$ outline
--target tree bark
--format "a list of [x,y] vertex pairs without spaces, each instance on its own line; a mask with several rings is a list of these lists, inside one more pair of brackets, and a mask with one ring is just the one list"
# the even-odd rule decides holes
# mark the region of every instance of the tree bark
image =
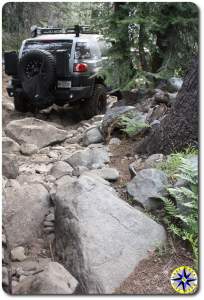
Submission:
[[145,35],[144,26],[143,24],[140,25],[139,36],[139,52],[140,62],[142,69],[142,70],[147,71],[148,69],[147,63],[145,55],[144,46]]
[[137,153],[145,153],[149,154],[158,153],[168,154],[174,151],[179,151],[187,147],[192,146],[198,145],[198,129],[199,120],[198,122],[199,96],[199,78],[198,57],[195,57],[193,60],[189,70],[184,79],[183,85],[177,96],[175,104],[172,107],[168,115],[161,121],[160,126],[153,130],[151,130],[149,135],[143,139],[139,145],[136,149]]

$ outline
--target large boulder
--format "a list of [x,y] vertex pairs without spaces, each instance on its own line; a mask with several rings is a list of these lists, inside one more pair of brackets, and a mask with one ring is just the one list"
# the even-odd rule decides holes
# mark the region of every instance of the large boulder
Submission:
[[96,126],[89,128],[85,131],[83,135],[83,139],[82,141],[84,146],[88,146],[90,144],[94,144],[99,143],[103,141],[103,137],[101,133],[99,128]]
[[136,202],[137,202],[146,209],[150,210],[158,208],[161,204],[161,202],[158,198],[165,195],[166,189],[168,182],[166,174],[162,171],[152,168],[148,169],[144,169],[138,172],[134,178],[127,184],[127,190],[129,195],[133,197]]
[[16,180],[16,184],[10,185],[12,186],[5,187],[4,192],[3,213],[3,217],[9,243],[12,248],[21,245],[25,245],[32,242],[36,238],[37,238],[41,235],[42,223],[47,212],[49,207],[49,193],[42,184],[36,183],[27,183],[20,185]]
[[12,153],[19,153],[20,149],[20,148],[19,144],[14,141],[14,140],[10,138],[5,136],[6,137],[2,137],[2,152],[5,153],[9,154]]
[[65,160],[74,168],[78,166],[82,166],[86,167],[90,169],[95,168],[100,168],[104,166],[104,164],[108,163],[109,161],[109,155],[106,147],[104,146],[100,147],[92,148],[88,148],[84,150],[79,150],[75,152],[69,157]]
[[16,141],[20,144],[24,143],[36,145],[38,148],[42,148],[55,143],[60,142],[66,139],[67,133],[65,130],[58,129],[58,128],[44,121],[34,118],[23,118],[25,119],[15,120],[11,121],[6,127],[5,131],[7,135]]
[[78,179],[63,181],[62,184],[58,184],[57,191],[55,195],[56,215],[55,223],[56,229],[56,250],[66,268],[79,280],[80,288],[79,292],[83,294],[110,294],[128,277],[138,263],[148,255],[148,251],[150,251],[162,244],[165,240],[166,236],[163,227],[154,221],[144,213],[132,207],[127,203],[118,197],[114,189],[102,181],[86,175],[81,175]]
[[45,294],[50,295],[55,294],[59,295],[64,294],[73,294],[77,288],[78,282],[63,266],[56,262],[49,262],[45,267],[43,271],[39,272],[35,275],[29,276],[21,281],[17,285],[13,290],[13,294],[30,295]]

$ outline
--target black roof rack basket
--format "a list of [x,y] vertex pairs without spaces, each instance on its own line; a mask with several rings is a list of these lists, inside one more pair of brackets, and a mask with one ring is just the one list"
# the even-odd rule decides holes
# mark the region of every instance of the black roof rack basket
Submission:
[[66,29],[55,27],[39,27],[35,25],[34,24],[31,28],[31,37],[36,37],[40,35],[51,34],[57,34],[68,33],[72,33],[76,35],[76,37],[79,37],[80,33],[93,34],[98,34],[98,32],[89,30],[91,29],[89,25],[76,25],[71,27],[67,27]]

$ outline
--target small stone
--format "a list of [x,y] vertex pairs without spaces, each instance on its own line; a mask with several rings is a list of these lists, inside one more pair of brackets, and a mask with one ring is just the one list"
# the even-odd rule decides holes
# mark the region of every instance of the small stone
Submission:
[[121,140],[120,139],[115,137],[116,138],[111,138],[109,142],[109,145],[120,145],[121,144]]
[[16,287],[18,285],[18,281],[14,280],[12,280],[11,284],[12,288]]
[[47,239],[52,242],[55,240],[55,234],[53,233],[51,233],[47,235]]
[[47,220],[45,221],[54,221],[55,219],[54,213],[51,213],[47,215],[45,219]]
[[13,155],[3,154],[2,157],[2,175],[8,178],[9,179],[15,179],[18,175],[18,168],[15,157],[11,156]]
[[4,234],[2,234],[2,245],[5,246],[6,246],[6,235]]
[[29,156],[33,154],[37,153],[38,149],[38,147],[37,146],[33,144],[23,143],[20,147],[20,152],[25,155]]
[[25,250],[24,247],[18,246],[20,247],[17,247],[11,250],[11,256],[13,261],[24,261],[26,258],[25,254]]
[[48,158],[49,157],[53,159],[58,159],[58,153],[54,151],[50,151],[48,154]]
[[79,166],[75,167],[72,173],[73,176],[77,176],[78,177],[85,172],[89,170],[89,169],[84,166]]
[[76,130],[80,133],[83,133],[84,131],[83,127],[80,127]]
[[19,282],[20,282],[26,278],[28,277],[24,275],[21,275],[19,278]]
[[43,230],[45,233],[53,233],[54,231],[54,227],[53,226],[51,227],[44,227]]
[[50,221],[44,221],[43,224],[45,227],[50,227],[54,226],[54,223]]
[[53,165],[53,166],[50,171],[51,172],[49,173],[57,179],[65,175],[71,175],[73,170],[73,168],[67,163],[63,161],[59,161],[57,162]]
[[2,262],[5,263],[5,252],[3,246],[2,249]]
[[5,153],[18,153],[20,149],[20,148],[19,144],[12,139],[8,137],[6,137],[6,136],[2,138],[2,152]]
[[83,138],[83,145],[86,146],[87,146],[91,144],[99,143],[103,141],[103,137],[98,127],[90,127],[92,128],[88,128],[84,133]]
[[4,286],[8,286],[9,284],[9,279],[8,270],[4,265],[2,268],[2,285]]
[[[94,174],[100,177],[101,177],[106,180],[111,181],[116,181],[119,177],[119,173],[117,169],[113,168],[105,167],[105,168],[94,170],[88,171],[87,174],[91,174],[94,175]],[[86,174],[85,172],[84,174]]]
[[156,153],[158,154],[154,154],[150,156],[145,160],[144,164],[144,168],[152,168],[159,164],[160,163],[164,160],[164,155],[160,153]]

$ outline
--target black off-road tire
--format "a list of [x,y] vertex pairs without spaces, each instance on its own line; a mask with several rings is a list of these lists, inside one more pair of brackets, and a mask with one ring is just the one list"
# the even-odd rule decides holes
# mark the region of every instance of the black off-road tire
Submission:
[[103,114],[106,112],[107,100],[106,89],[104,85],[100,84],[96,84],[95,86],[93,96],[88,99],[82,102],[81,107],[81,111],[84,119],[89,119],[94,116],[99,114]]
[[31,61],[38,60],[42,60],[44,65],[44,76],[43,81],[49,86],[53,84],[55,80],[55,72],[56,64],[55,59],[53,55],[47,51],[43,50],[31,50],[25,54],[21,59],[19,63],[19,75],[22,82],[25,86],[22,87],[26,90],[26,83],[30,81],[31,79],[26,76],[25,69],[26,65]]
[[29,100],[27,96],[23,93],[19,93],[21,94],[15,94],[14,97],[14,106],[16,111],[20,112],[25,113],[29,111]]

